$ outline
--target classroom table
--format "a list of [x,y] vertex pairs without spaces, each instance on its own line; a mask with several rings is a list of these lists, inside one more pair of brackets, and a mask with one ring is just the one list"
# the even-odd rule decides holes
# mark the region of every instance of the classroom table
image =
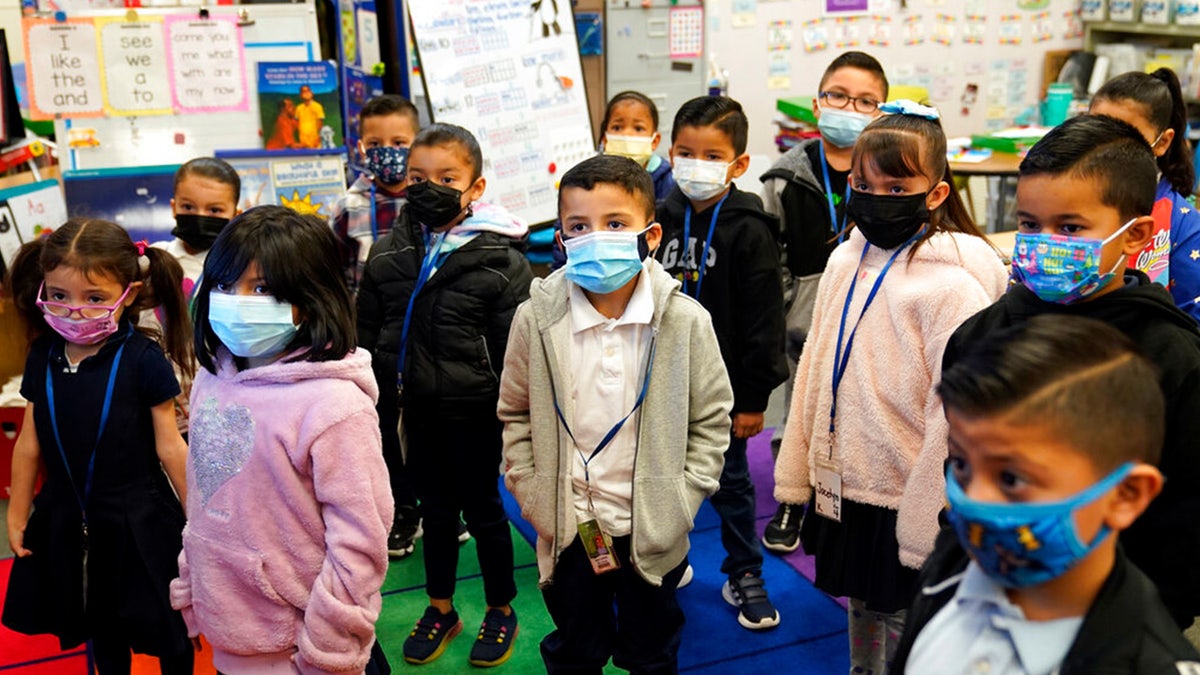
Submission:
[[972,176],[995,177],[999,178],[998,211],[997,223],[988,223],[989,232],[1003,228],[1003,222],[1007,214],[1007,182],[1009,178],[1014,178],[1018,175],[1018,171],[1022,156],[1014,153],[994,152],[991,156],[980,162],[949,162],[950,168],[954,176],[968,177]]

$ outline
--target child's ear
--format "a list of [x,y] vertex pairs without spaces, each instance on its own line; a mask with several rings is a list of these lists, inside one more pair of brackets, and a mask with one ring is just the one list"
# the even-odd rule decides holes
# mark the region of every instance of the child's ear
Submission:
[[478,201],[484,193],[486,186],[486,177],[480,176],[467,191],[468,203]]
[[950,186],[944,181],[939,181],[929,192],[926,197],[926,203],[927,207],[931,212],[937,209],[948,197],[950,193]]
[[173,219],[177,215],[176,206],[175,199],[171,197],[170,204]]
[[730,171],[730,180],[732,180],[740,177],[749,169],[750,157],[748,153],[744,153],[733,161]]
[[663,234],[661,225],[656,221],[650,223],[645,234],[646,242],[652,257],[661,243]]
[[130,289],[129,293],[126,297],[122,304],[123,307],[129,307],[135,302],[144,284],[142,281],[136,281],[129,284]]
[[1131,257],[1138,255],[1146,246],[1153,235],[1154,221],[1152,216],[1143,216],[1136,219],[1124,234],[1124,244],[1122,248],[1124,254]]
[[656,151],[661,141],[661,133],[655,132],[652,138],[652,151]]
[[363,140],[359,139],[356,144],[356,149],[359,155],[360,159],[366,161],[365,146]]
[[1117,487],[1108,503],[1104,519],[1105,524],[1115,532],[1119,532],[1129,527],[1145,510],[1162,489],[1163,477],[1160,471],[1150,464],[1138,463]]

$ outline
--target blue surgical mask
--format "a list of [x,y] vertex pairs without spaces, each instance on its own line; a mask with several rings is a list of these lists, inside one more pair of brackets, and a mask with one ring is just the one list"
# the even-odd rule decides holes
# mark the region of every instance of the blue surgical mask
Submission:
[[1073,517],[1075,511],[1097,500],[1117,486],[1132,470],[1134,463],[1126,463],[1089,488],[1067,499],[1055,502],[1027,503],[998,503],[982,502],[968,498],[951,472],[947,471],[946,490],[950,508],[947,515],[963,547],[986,574],[997,583],[1008,588],[1023,588],[1041,584],[1061,576],[1094,550],[1112,531],[1104,525],[1089,544],[1080,540]]
[[395,185],[404,182],[406,175],[406,169],[409,152],[408,148],[388,146],[365,148],[366,168],[380,183],[387,185]]
[[599,232],[563,239],[567,259],[565,272],[566,278],[587,291],[600,294],[610,293],[622,287],[638,275],[643,268],[643,260],[650,252],[643,236],[648,229],[641,232]]
[[863,130],[873,120],[871,116],[859,113],[833,108],[822,107],[818,121],[818,129],[825,140],[840,148],[847,148],[852,147]]
[[293,324],[293,314],[292,305],[269,296],[237,295],[212,291],[209,297],[209,322],[215,334],[233,355],[246,358],[272,357],[278,354],[291,342],[297,331],[297,326]]
[[1083,299],[1106,285],[1125,264],[1126,256],[1122,256],[1111,270],[1103,274],[1098,270],[1103,247],[1125,232],[1137,218],[1126,223],[1109,237],[1101,241],[1093,238],[1048,234],[1032,234],[1020,233],[1016,234],[1012,265],[1013,279],[1022,284],[1044,301],[1067,304]]

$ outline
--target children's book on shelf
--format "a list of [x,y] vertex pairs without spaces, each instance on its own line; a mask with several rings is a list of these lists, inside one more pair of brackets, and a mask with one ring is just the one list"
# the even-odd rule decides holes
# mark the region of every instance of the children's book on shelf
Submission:
[[343,143],[342,124],[336,68],[333,64],[321,61],[307,62],[258,62],[258,94],[263,148],[269,150],[312,149],[339,149]]

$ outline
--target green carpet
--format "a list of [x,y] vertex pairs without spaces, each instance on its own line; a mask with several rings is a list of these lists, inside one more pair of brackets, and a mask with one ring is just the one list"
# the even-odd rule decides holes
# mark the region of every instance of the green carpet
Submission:
[[[418,673],[424,675],[459,674],[475,670],[468,663],[469,653],[486,608],[482,582],[473,538],[460,547],[459,573],[454,604],[464,624],[463,632],[452,641],[443,655],[434,662],[419,666],[406,663],[402,655],[403,642],[427,605],[422,557],[422,540],[418,538],[415,553],[406,559],[391,562],[383,588],[383,610],[377,625],[377,634],[394,671]],[[539,651],[540,640],[554,628],[537,587],[537,570],[534,550],[514,528],[512,532],[514,545],[514,573],[519,595],[513,604],[519,618],[519,629],[512,658],[501,666],[485,671],[495,673],[539,673],[545,670]],[[620,673],[624,671],[610,665],[605,672]]]

